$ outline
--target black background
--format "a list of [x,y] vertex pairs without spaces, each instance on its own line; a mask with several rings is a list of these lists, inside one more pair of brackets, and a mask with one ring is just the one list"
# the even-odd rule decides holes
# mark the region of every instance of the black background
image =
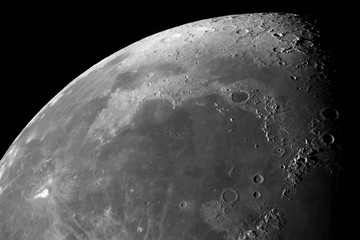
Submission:
[[[2,130],[0,141],[0,155],[4,154],[14,140],[26,125],[45,104],[70,82],[90,67],[106,57],[134,42],[155,33],[186,23],[208,18],[233,14],[264,12],[283,12],[311,14],[321,20],[322,31],[326,46],[330,48],[334,53],[339,78],[334,82],[341,114],[341,120],[347,122],[342,126],[353,126],[351,130],[357,126],[352,124],[353,110],[358,102],[357,97],[352,90],[356,90],[355,83],[360,80],[356,78],[355,52],[358,39],[355,35],[358,31],[354,20],[356,16],[351,9],[355,7],[340,3],[335,4],[330,1],[324,4],[315,5],[316,1],[308,2],[300,2],[290,1],[283,3],[269,3],[265,5],[258,1],[216,2],[208,2],[196,5],[185,2],[168,2],[161,4],[144,4],[140,2],[110,4],[88,1],[91,5],[76,6],[72,4],[33,5],[4,6],[2,10],[1,22],[2,54],[2,69],[0,103],[1,108],[0,123]],[[345,219],[343,225],[348,227],[352,220],[348,216],[352,211],[348,203],[351,199],[349,192],[358,190],[349,186],[354,185],[346,179],[343,185],[347,187],[342,189],[344,196],[344,209],[337,217]],[[350,151],[350,144],[355,142],[348,140],[348,147],[347,158],[352,158]],[[358,159],[348,159],[347,164],[352,166]],[[345,235],[351,234],[344,231]]]

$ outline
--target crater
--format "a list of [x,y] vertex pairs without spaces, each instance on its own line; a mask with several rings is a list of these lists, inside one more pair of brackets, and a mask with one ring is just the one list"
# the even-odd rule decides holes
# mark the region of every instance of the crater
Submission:
[[338,119],[339,115],[338,111],[336,109],[330,108],[326,108],[321,111],[321,117],[325,120],[333,121],[337,119]]
[[221,197],[222,201],[224,201],[226,203],[231,203],[237,200],[238,196],[235,190],[231,189],[226,189],[222,192]]
[[249,94],[246,92],[240,91],[239,91],[232,93],[231,98],[231,100],[235,103],[242,103],[246,102],[249,98]]
[[324,144],[328,145],[334,143],[335,139],[333,135],[329,133],[324,133],[321,138],[321,140]]
[[253,197],[257,199],[261,197],[261,193],[257,191],[256,190],[253,194]]
[[272,154],[278,157],[282,157],[285,153],[285,149],[283,147],[279,146],[275,146],[272,150]]
[[185,201],[181,201],[179,204],[180,209],[185,209],[188,205],[189,204]]
[[258,184],[260,184],[264,182],[264,177],[260,174],[258,174],[254,176],[253,179],[253,183]]

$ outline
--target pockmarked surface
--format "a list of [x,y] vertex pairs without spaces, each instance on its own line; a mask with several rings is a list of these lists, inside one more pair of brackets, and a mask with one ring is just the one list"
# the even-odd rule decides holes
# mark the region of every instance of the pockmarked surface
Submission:
[[227,16],[198,21],[161,32],[139,41],[115,53],[94,66],[74,80],[49,102],[28,124],[10,147],[0,163],[0,239],[19,240],[171,240],[320,239],[329,239],[334,220],[331,216],[335,182],[341,156],[341,133],[337,127],[341,112],[333,107],[331,82],[334,75],[330,55],[321,47],[321,34],[318,30],[316,21],[299,15],[270,13]]

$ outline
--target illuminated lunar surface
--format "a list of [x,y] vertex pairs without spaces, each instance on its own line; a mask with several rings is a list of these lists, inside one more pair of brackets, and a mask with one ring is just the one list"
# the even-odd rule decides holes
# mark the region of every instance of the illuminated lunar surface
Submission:
[[194,22],[161,32],[139,41],[115,53],[94,66],[74,80],[47,104],[29,123],[10,147],[0,163],[0,239],[19,240],[171,240],[318,239],[330,239],[336,219],[332,218],[334,191],[341,153],[341,134],[338,128],[341,111],[333,106],[331,100],[334,89],[330,87],[334,72],[328,67],[331,59],[321,45],[321,35],[312,19],[293,14],[268,13],[227,16]]

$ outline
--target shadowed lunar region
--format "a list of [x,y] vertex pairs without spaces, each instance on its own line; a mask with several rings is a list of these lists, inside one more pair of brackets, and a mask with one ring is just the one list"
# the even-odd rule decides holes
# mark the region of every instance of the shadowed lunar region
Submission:
[[295,14],[261,13],[225,16],[193,22],[152,35],[128,46],[99,62],[70,83],[47,104],[29,123],[15,140],[0,162],[0,239],[19,240],[224,240],[332,239],[338,219],[334,217],[337,180],[342,168],[342,134],[339,123],[342,113],[334,102],[334,89],[331,84],[335,77],[331,55],[322,45],[323,38],[314,18]]

